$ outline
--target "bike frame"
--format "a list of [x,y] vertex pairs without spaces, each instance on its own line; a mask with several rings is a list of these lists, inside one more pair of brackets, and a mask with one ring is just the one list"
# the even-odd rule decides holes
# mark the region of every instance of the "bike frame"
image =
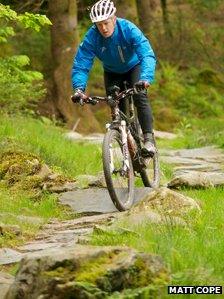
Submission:
[[[127,89],[125,82],[124,81],[125,90],[119,93],[120,89],[118,87],[114,86],[112,94],[107,97],[102,97],[96,96],[87,98],[84,102],[78,102],[82,105],[85,103],[94,105],[101,101],[107,102],[107,103],[111,108],[111,113],[112,119],[111,123],[106,123],[106,131],[113,129],[120,131],[121,136],[122,144],[122,149],[124,157],[125,157],[123,170],[126,171],[129,167],[129,163],[128,158],[130,145],[132,144],[131,139],[134,140],[136,150],[130,150],[130,153],[134,168],[135,171],[140,172],[144,166],[146,168],[146,160],[142,157],[141,152],[141,139],[136,123],[135,111],[133,98],[133,94],[136,92],[134,88]],[[122,112],[119,108],[119,102],[122,100],[128,100],[129,107],[126,112],[126,114]]]
[[[137,129],[136,124],[135,112],[132,89],[127,89],[119,96],[115,97],[109,96],[108,102],[113,101],[113,105],[111,105],[112,122],[105,125],[107,130],[114,129],[118,130],[121,134],[122,146],[122,150],[124,157],[124,161],[123,170],[126,172],[129,168],[129,161],[128,159],[129,151],[134,165],[134,169],[139,172],[145,165],[145,161],[140,154],[141,150],[141,138]],[[128,107],[129,105],[128,111],[122,112],[119,108],[119,104],[120,100],[124,100],[128,101]],[[136,149],[134,150],[131,148],[130,150],[131,144],[130,140],[131,136],[136,144]],[[127,104],[126,107],[127,109]]]

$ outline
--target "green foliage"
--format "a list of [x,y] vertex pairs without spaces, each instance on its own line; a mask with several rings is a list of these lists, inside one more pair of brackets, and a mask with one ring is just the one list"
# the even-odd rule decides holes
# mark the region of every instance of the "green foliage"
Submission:
[[6,6],[2,4],[0,4],[0,18],[2,18],[7,21],[11,20],[15,21],[17,18],[17,13],[11,9],[10,8],[9,6]]
[[[159,148],[168,148],[175,149],[204,147],[202,146],[215,145],[224,148],[224,117],[218,119],[213,117],[211,118],[202,119],[190,118],[192,119],[187,118],[183,118],[181,122],[180,122],[175,130],[178,136],[178,138],[171,140],[158,140],[158,144]],[[162,166],[162,171],[166,178],[171,178],[173,172],[168,170],[166,164],[163,171],[163,163]]]
[[168,36],[165,24],[162,24],[162,16],[156,12],[157,17],[152,20],[150,34],[150,39],[154,48],[158,58],[171,63],[179,65],[187,72],[189,68],[194,67],[198,68],[203,68],[208,66],[220,72],[223,72],[223,68],[224,50],[223,46],[224,40],[224,36],[222,32],[223,24],[223,18],[224,4],[223,0],[189,0],[185,1],[167,1],[167,16],[169,20],[169,28],[173,35]]
[[221,0],[211,0],[213,1],[209,0],[188,0],[188,2],[192,4],[192,5],[198,9],[202,10],[203,9],[214,9],[218,7],[223,1]]
[[41,28],[46,25],[52,25],[51,21],[44,15],[37,14],[33,14],[26,12],[24,13],[26,14],[18,16],[18,21],[26,28],[30,28],[35,30],[36,31],[40,31]]
[[20,110],[26,111],[27,108],[32,108],[34,103],[35,103],[44,95],[45,91],[43,88],[43,84],[41,81],[43,78],[42,74],[38,72],[26,70],[25,68],[29,63],[29,57],[22,55],[18,55],[5,58],[0,58],[0,105],[3,109],[7,109],[8,111],[13,112]]
[[[52,25],[51,21],[44,15],[36,14],[34,14],[26,12],[24,14],[18,15],[14,10],[10,9],[10,6],[6,6],[2,4],[0,4],[0,19],[3,24],[5,23],[5,24],[9,21],[13,21],[22,25],[23,27],[32,29],[36,31],[40,31],[41,27],[45,26],[46,25]],[[4,28],[3,26],[2,31]],[[13,27],[8,27],[11,28]]]
[[176,124],[184,119],[188,119],[188,121],[193,118],[206,119],[204,118],[211,117],[220,118],[223,114],[224,104],[223,100],[224,84],[224,78],[222,74],[210,68],[206,68],[199,70],[191,67],[188,72],[179,70],[177,66],[173,66],[166,62],[161,62],[160,67],[157,72],[155,84],[150,88],[153,108],[156,116],[156,127],[162,129],[172,129]]
[[[30,61],[29,57],[22,55],[13,55],[11,56],[4,56],[0,57],[0,106],[1,108],[11,112],[15,112],[20,110],[26,111],[33,108],[35,103],[43,96],[45,92],[42,81],[44,76],[39,72],[28,70],[28,68]],[[43,26],[52,24],[46,16],[27,13],[19,15],[8,6],[0,4],[0,23],[1,27],[0,32],[0,43],[9,43],[9,37],[15,36],[16,34],[14,27],[16,28],[19,26],[37,31]]]
[[22,53],[30,58],[30,64],[29,68],[34,69],[44,74],[45,81],[51,78],[53,67],[54,69],[54,64],[48,62],[51,61],[51,48],[50,46],[51,42],[50,32],[48,27],[44,27],[41,31],[38,32],[29,30],[29,34],[26,34],[28,30],[24,29],[20,30],[18,35],[15,36],[10,42],[10,46],[15,53]]
[[15,33],[12,27],[6,26],[5,28],[1,28],[0,31],[0,43],[5,43],[7,42],[7,38],[10,36],[14,36],[15,34]]
[[0,32],[0,43],[6,43],[8,39],[8,37],[12,36],[16,35],[12,26],[7,26],[7,23],[10,21],[16,21],[17,17],[17,13],[9,8],[9,6],[5,6],[1,4],[0,5],[0,23],[1,27]]

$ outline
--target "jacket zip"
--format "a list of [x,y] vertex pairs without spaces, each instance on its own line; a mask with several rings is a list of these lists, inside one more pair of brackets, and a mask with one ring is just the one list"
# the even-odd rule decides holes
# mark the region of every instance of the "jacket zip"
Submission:
[[122,50],[120,46],[118,46],[118,51],[122,62],[125,63],[124,55],[123,54]]

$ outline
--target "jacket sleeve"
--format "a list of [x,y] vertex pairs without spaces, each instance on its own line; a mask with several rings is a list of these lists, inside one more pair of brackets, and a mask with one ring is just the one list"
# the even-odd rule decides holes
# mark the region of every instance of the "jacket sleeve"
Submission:
[[156,64],[156,58],[153,50],[148,40],[139,28],[133,24],[129,27],[131,43],[140,61],[141,69],[140,80],[149,81],[147,82],[152,83],[154,79],[155,70]]
[[94,33],[92,29],[90,29],[85,36],[83,41],[79,46],[73,62],[72,72],[71,77],[72,75],[72,83],[73,89],[80,89],[84,91],[86,87],[90,70],[92,67],[95,55],[94,47],[93,36],[92,36]]

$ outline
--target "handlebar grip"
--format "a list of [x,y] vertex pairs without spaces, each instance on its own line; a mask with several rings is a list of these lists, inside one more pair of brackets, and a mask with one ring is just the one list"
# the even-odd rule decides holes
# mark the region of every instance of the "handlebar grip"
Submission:
[[95,105],[100,101],[100,97],[93,98],[89,97],[81,98],[80,96],[76,95],[72,95],[71,98],[72,102],[76,104],[79,104],[83,106],[84,104],[88,104]]
[[76,104],[80,104],[82,107],[84,104],[83,98],[82,100],[80,97],[73,95],[71,97],[72,102]]
[[73,94],[71,97],[71,101],[74,103],[77,103],[77,99]]
[[135,93],[138,93],[145,90],[149,87],[149,83],[145,81],[139,81],[134,84],[134,89]]

